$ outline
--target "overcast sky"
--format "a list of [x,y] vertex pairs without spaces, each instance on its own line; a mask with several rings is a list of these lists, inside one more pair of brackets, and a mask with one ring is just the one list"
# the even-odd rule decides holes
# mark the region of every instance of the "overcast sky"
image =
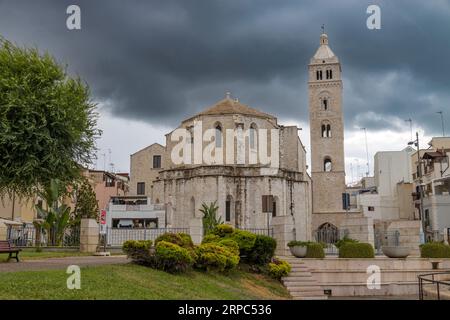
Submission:
[[[356,179],[358,163],[360,176],[365,172],[366,155],[364,133],[358,128],[367,127],[371,170],[373,170],[373,154],[377,151],[403,149],[410,138],[408,118],[413,120],[414,131],[419,130],[425,144],[431,136],[442,135],[441,123],[438,111],[442,111],[450,134],[450,0],[391,0],[387,1],[347,0],[331,1],[269,0],[184,0],[138,1],[102,0],[88,1],[0,0],[0,35],[21,45],[34,46],[53,55],[62,63],[67,64],[70,73],[79,75],[90,85],[94,99],[99,105],[101,115],[100,126],[105,132],[98,144],[100,149],[97,167],[103,169],[103,153],[109,163],[109,149],[116,170],[129,171],[129,155],[154,142],[164,143],[164,135],[185,118],[222,99],[228,89],[245,104],[277,116],[281,124],[296,124],[304,129],[299,135],[309,151],[307,65],[319,44],[320,27],[324,23],[331,47],[340,59],[343,69],[347,180]],[[66,9],[72,3],[81,7],[81,30],[67,30],[66,25]],[[367,8],[372,3],[381,7],[381,30],[369,30],[366,26]],[[354,166],[353,175],[349,164]]]

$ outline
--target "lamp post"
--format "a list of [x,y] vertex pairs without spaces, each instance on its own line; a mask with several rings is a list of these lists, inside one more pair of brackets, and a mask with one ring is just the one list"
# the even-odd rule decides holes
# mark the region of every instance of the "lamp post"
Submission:
[[[419,135],[417,131],[416,133],[416,140],[415,140],[408,142],[408,145],[415,145],[417,148],[418,162],[417,171],[417,175],[419,183],[419,191],[420,203],[419,216],[419,220],[421,220],[421,225],[422,233],[424,233],[425,229],[425,222],[423,208],[423,195],[422,176],[421,159],[420,154]],[[422,238],[421,240],[422,244],[424,242],[424,238]]]

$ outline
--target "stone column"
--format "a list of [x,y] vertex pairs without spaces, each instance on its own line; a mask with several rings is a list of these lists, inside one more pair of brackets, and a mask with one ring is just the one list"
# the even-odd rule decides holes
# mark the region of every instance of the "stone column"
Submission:
[[99,226],[95,219],[82,219],[80,229],[80,252],[85,252],[92,253],[96,252],[98,246],[99,240]]
[[200,218],[191,218],[189,222],[189,233],[191,237],[194,244],[200,244],[202,240],[203,236],[203,226],[202,219]]
[[281,216],[273,217],[272,220],[273,231],[274,233],[273,235],[277,242],[276,255],[282,256],[285,255],[291,255],[288,246],[287,248],[287,243],[295,239],[294,225],[293,218],[290,214],[285,216]]

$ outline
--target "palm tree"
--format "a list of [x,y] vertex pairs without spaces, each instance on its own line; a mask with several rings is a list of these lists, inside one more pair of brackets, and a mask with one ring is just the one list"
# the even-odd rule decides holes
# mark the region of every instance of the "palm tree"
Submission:
[[64,187],[58,179],[52,179],[48,185],[43,188],[39,195],[46,202],[46,209],[39,205],[35,206],[38,214],[38,218],[34,223],[36,228],[45,232],[48,238],[48,243],[52,245],[61,245],[64,234],[70,219],[70,208],[65,204],[61,204],[62,193],[61,191]]
[[216,215],[219,208],[216,203],[216,201],[212,202],[211,202],[209,206],[205,203],[202,203],[202,208],[198,210],[203,213],[203,224],[204,234],[208,234],[210,232],[218,225],[223,223],[220,216],[217,219]]

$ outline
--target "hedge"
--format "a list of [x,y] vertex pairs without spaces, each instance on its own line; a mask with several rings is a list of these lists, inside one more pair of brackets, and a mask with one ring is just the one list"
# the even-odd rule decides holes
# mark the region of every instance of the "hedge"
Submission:
[[167,232],[159,236],[155,239],[155,247],[160,241],[164,241],[169,242],[175,244],[179,246],[183,246],[184,244],[185,243],[180,235],[181,234],[171,233]]
[[210,234],[216,235],[220,237],[226,237],[226,236],[231,234],[234,232],[234,228],[232,226],[225,224],[219,224],[212,230]]
[[368,243],[350,242],[345,242],[340,246],[339,251],[339,258],[374,258],[374,249],[372,245]]
[[128,240],[123,243],[122,249],[133,262],[138,264],[149,265],[153,264],[153,258],[150,254],[150,249],[152,245],[152,240],[142,240],[138,241],[134,240]]
[[229,270],[234,268],[238,265],[239,261],[239,255],[235,254],[229,249],[225,247],[218,244],[212,243],[207,243],[199,246],[195,249],[196,254],[196,258],[195,267],[199,269],[210,271],[212,270],[221,271]]
[[274,256],[277,244],[276,240],[268,236],[262,235],[257,235],[255,241],[254,245],[252,249],[248,254],[247,258],[248,262],[254,264],[261,265],[269,263]]
[[349,243],[359,243],[359,241],[354,239],[349,238],[348,236],[344,236],[342,239],[338,240],[335,244],[336,248],[338,248],[338,249],[343,245]]
[[269,268],[268,272],[271,277],[279,280],[283,277],[287,276],[290,273],[291,269],[291,265],[287,262],[283,260],[279,259],[273,259],[271,263],[269,263],[268,268]]
[[420,245],[421,258],[450,258],[450,246],[440,242],[430,242]]
[[236,229],[231,234],[227,234],[226,237],[228,237],[232,239],[238,243],[241,255],[246,255],[251,251],[254,246],[256,239],[256,235],[248,231]]
[[317,258],[321,259],[325,257],[325,254],[324,249],[321,243],[310,242],[306,245],[307,247],[307,252],[305,257],[308,258]]
[[157,243],[155,250],[156,267],[162,270],[173,273],[186,271],[194,262],[192,255],[187,249],[183,248],[176,244],[162,240]]

